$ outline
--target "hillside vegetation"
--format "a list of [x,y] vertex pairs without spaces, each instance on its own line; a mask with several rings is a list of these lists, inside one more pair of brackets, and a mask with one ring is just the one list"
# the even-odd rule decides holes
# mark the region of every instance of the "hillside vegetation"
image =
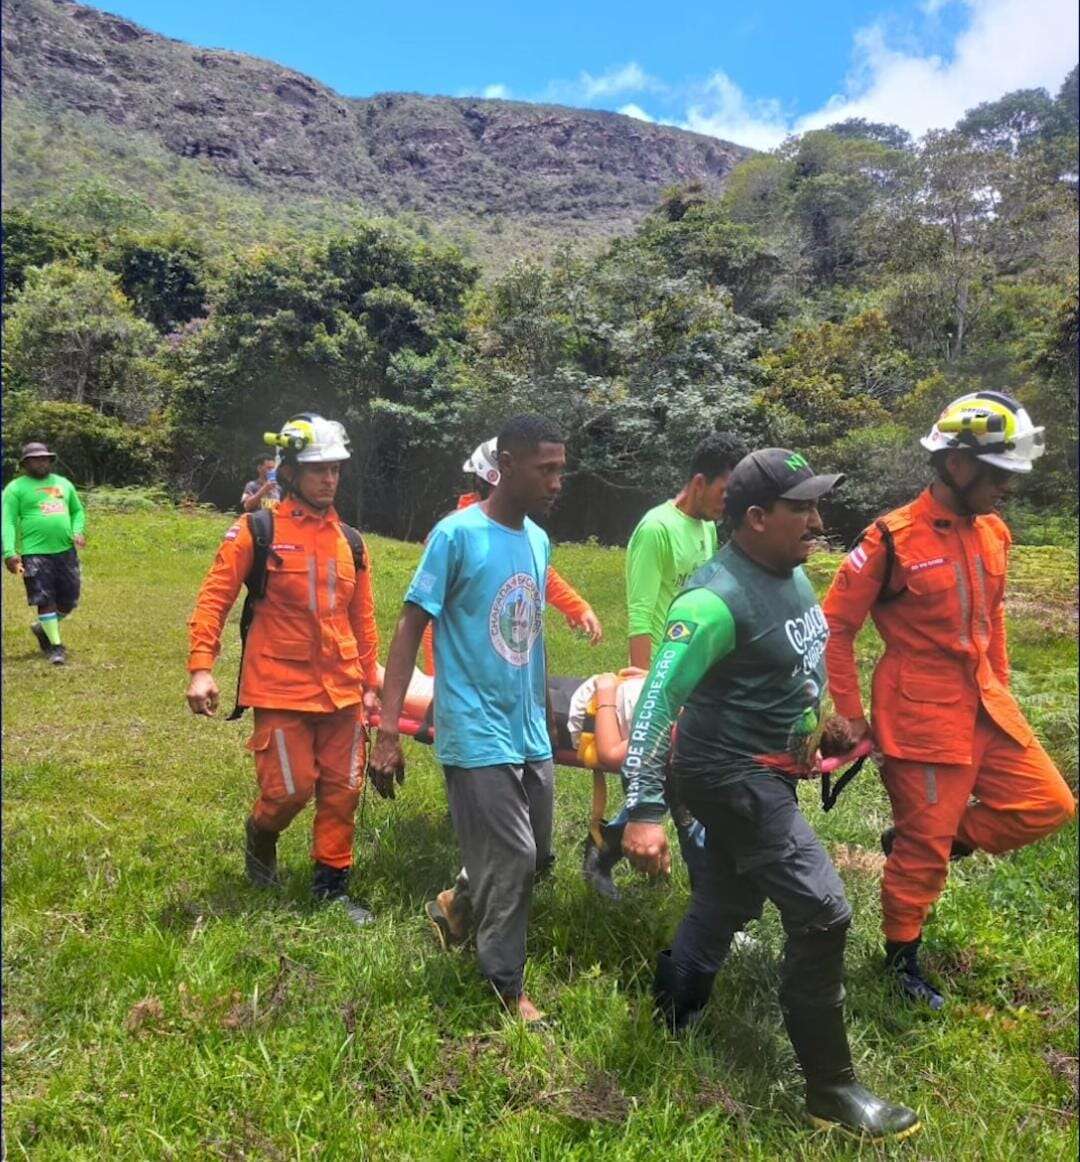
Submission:
[[[801,1082],[782,1028],[776,995],[783,932],[771,907],[756,928],[758,946],[729,960],[702,1025],[689,1040],[671,1041],[651,1021],[652,958],[670,937],[688,897],[681,860],[670,886],[651,887],[623,867],[624,901],[612,907],[589,892],[578,874],[591,785],[583,771],[558,769],[554,876],[535,893],[527,987],[558,1024],[539,1036],[504,1022],[477,975],[473,953],[440,954],[420,911],[458,866],[441,777],[428,748],[407,743],[408,779],[392,803],[369,794],[358,816],[356,892],[377,910],[378,924],[359,935],[345,918],[310,907],[309,810],[282,837],[283,899],[247,887],[242,874],[242,826],[254,789],[245,725],[194,719],[184,705],[185,615],[229,518],[164,510],[113,516],[90,494],[84,602],[64,628],[72,662],[60,670],[46,667],[30,634],[19,580],[3,574],[4,815],[4,1129],[9,1158],[178,1158],[569,1159],[852,1159],[855,1147],[800,1125]],[[926,961],[952,998],[946,1019],[900,1007],[880,976],[879,833],[890,815],[879,780],[865,770],[827,816],[818,810],[816,785],[802,786],[801,801],[841,872],[855,915],[846,959],[849,1021],[856,1064],[867,1085],[918,1108],[924,1132],[895,1156],[936,1159],[1076,1157],[1077,827],[1000,860],[980,855],[955,867],[927,932]],[[1076,559],[1069,550],[1021,548],[1014,554],[1009,603],[1013,682],[1033,724],[1074,787],[1076,778]],[[553,618],[548,634],[554,672],[580,676],[622,664],[626,637],[622,551],[559,545],[555,564],[594,603],[608,634],[594,651]],[[370,537],[383,652],[419,546]],[[218,674],[223,692],[232,692],[239,643],[232,623]],[[816,585],[828,583],[836,556],[811,561]],[[878,647],[870,632],[858,644],[865,672]]]
[[[563,426],[568,438],[570,477],[553,527],[559,536],[620,542],[647,503],[678,486],[690,449],[709,429],[733,429],[749,443],[801,449],[817,467],[848,475],[827,517],[839,538],[918,491],[926,477],[918,439],[949,399],[979,387],[1017,394],[1047,431],[1047,451],[1010,512],[1018,537],[1031,543],[1075,539],[1077,466],[1077,70],[1055,92],[1021,90],[971,110],[951,129],[913,140],[900,127],[849,120],[744,159],[729,172],[721,144],[598,114],[567,112],[573,132],[556,128],[561,113],[530,106],[435,101],[391,94],[358,106],[283,69],[158,38],[76,4],[11,0],[4,50],[15,138],[7,166],[16,190],[4,213],[4,434],[9,473],[14,449],[26,438],[47,438],[79,484],[164,484],[173,493],[232,506],[264,432],[297,411],[314,408],[344,420],[354,442],[343,512],[366,527],[407,538],[422,536],[460,490],[460,464],[514,410],[544,410]],[[468,204],[504,226],[504,261],[530,229],[528,196],[495,172],[541,183],[545,211],[619,214],[640,206],[625,235],[506,262],[484,274],[477,252],[442,232],[433,203],[397,218],[358,216],[356,202],[334,204],[327,182],[362,192],[371,172],[391,174],[398,189],[438,190],[443,211]],[[175,69],[179,101],[204,71],[224,79],[214,133],[252,132],[262,100],[316,177],[250,168],[238,144],[230,162],[183,146],[188,121],[163,111],[163,73]],[[326,134],[334,119],[364,127],[365,152],[346,163]],[[654,167],[630,193],[639,145]],[[197,87],[204,104],[218,90],[205,76]]]
[[[346,216],[415,213],[474,241],[488,263],[505,264],[505,255],[550,248],[560,238],[600,238],[631,228],[670,183],[697,180],[718,193],[729,170],[750,151],[715,139],[604,112],[510,102],[391,93],[362,98],[344,97],[316,80],[262,59],[168,40],[117,16],[63,0],[3,0],[3,94],[5,99],[4,190],[8,204],[28,204],[45,192],[52,176],[77,177],[83,164],[178,214],[190,211],[185,189],[205,190],[216,203],[226,188],[258,218],[269,203],[281,208],[272,218],[340,223]],[[168,156],[177,179],[163,176],[159,163],[142,174],[136,165],[113,170],[117,153],[157,161]],[[36,138],[45,138],[60,161],[33,148]],[[240,237],[259,240],[256,220]],[[196,217],[213,221],[210,205]]]

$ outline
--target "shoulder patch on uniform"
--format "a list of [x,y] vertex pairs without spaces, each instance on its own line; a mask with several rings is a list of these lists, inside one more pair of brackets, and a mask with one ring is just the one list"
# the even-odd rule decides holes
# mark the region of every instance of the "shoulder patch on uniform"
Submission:
[[861,545],[857,545],[848,555],[848,562],[854,571],[860,572],[866,564],[868,559],[866,552]]
[[232,541],[236,539],[240,530],[240,525],[237,523],[230,527],[224,535],[224,540],[228,541]]
[[678,620],[669,624],[665,633],[665,641],[685,643],[691,639],[697,628],[697,623],[684,620]]

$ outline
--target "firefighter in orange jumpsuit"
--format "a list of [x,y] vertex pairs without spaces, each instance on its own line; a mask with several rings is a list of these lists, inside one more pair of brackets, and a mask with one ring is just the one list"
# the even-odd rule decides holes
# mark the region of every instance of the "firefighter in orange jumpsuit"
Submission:
[[[1043,449],[1042,432],[1013,398],[990,390],[961,397],[946,408],[922,444],[930,453],[936,479],[917,499],[877,520],[843,562],[822,605],[831,631],[826,653],[830,690],[856,741],[870,734],[879,753],[894,824],[881,838],[887,858],[881,891],[887,966],[906,996],[940,1010],[945,999],[921,974],[917,954],[925,919],[945,885],[949,861],[980,849],[995,854],[1019,848],[1059,829],[1076,812],[1073,795],[1029,726],[1010,691],[1003,600],[1011,535],[996,510],[1019,475],[1028,472]],[[872,678],[872,725],[866,721],[857,678],[853,641],[869,612],[886,648]]]
[[[283,448],[277,471],[284,498],[275,506],[264,597],[257,601],[244,649],[238,704],[254,707],[254,729],[247,746],[253,753],[259,792],[246,826],[246,872],[257,886],[277,886],[276,845],[278,835],[314,796],[313,893],[318,902],[341,904],[358,927],[373,921],[372,913],[347,897],[346,886],[353,859],[354,818],[363,785],[366,753],[365,710],[376,706],[378,644],[369,558],[350,545],[333,506],[342,462],[349,458],[348,439],[341,424],[308,413],[290,420],[279,435],[267,437]],[[219,652],[222,627],[253,565],[255,547],[249,518],[243,516],[228,530],[200,590],[189,624],[188,703],[194,714],[213,716],[220,695],[211,671]]]
[[[546,602],[564,615],[569,625],[584,632],[593,646],[602,640],[602,626],[591,606],[571,585],[549,566],[546,582]],[[480,502],[499,481],[499,471],[497,466],[496,439],[492,438],[477,447],[463,465],[463,472],[468,476],[474,476],[479,482],[480,491],[470,491],[459,496],[456,508],[459,510]],[[429,622],[423,634],[422,641],[426,673],[434,675],[433,622]]]

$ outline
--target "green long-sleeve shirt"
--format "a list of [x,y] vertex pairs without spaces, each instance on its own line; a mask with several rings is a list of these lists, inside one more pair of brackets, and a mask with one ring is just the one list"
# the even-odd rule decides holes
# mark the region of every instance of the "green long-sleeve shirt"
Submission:
[[2,529],[0,533],[5,559],[15,555],[56,554],[65,552],[73,547],[75,536],[81,534],[85,527],[85,511],[72,482],[57,474],[51,473],[42,479],[20,474],[4,488],[0,502],[2,509]]
[[674,724],[679,720],[673,763],[683,789],[696,781],[704,787],[750,776],[766,767],[792,776],[808,773],[820,733],[820,706],[825,684],[824,651],[828,629],[812,587],[800,567],[785,576],[765,570],[730,542],[691,578],[689,585],[671,604],[661,647],[655,655],[636,707],[623,770],[631,819],[658,820],[664,815],[663,779]]
[[713,556],[717,548],[717,531],[713,522],[687,516],[670,499],[648,511],[636,527],[628,545],[626,568],[628,615],[628,635],[632,637],[649,634],[654,651],[662,640],[667,612],[672,601],[693,573]]

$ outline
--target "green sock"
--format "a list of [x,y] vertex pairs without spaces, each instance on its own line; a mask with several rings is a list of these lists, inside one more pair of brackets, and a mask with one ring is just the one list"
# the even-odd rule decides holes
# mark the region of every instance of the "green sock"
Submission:
[[59,621],[59,615],[55,613],[39,615],[38,622],[52,646],[57,646],[61,644]]

